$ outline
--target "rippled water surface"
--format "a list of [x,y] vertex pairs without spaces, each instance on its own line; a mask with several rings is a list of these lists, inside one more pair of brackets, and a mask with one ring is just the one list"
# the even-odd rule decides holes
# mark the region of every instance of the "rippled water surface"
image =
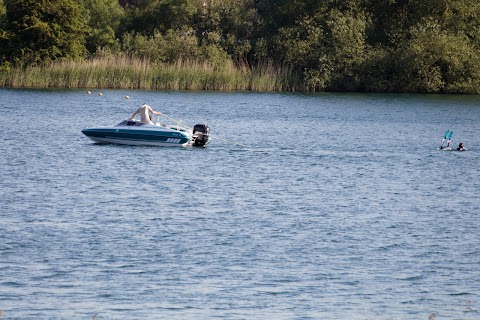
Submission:
[[[355,94],[278,94],[191,92],[109,91],[87,95],[84,91],[0,90],[0,169],[0,319],[429,319],[480,319],[480,134],[480,96],[373,95]],[[81,133],[82,127],[115,124],[128,117],[143,102],[187,124],[208,123],[215,140],[205,149],[96,145]],[[436,150],[446,129],[454,130],[453,145],[464,142],[468,152],[449,152]]]

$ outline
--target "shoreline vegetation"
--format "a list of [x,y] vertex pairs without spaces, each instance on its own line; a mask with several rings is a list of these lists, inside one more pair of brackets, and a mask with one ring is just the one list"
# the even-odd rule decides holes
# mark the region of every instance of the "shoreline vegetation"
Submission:
[[469,0],[435,0],[428,5],[421,1],[358,1],[222,0],[10,0],[0,0],[0,87],[55,88],[113,88],[165,90],[185,90],[317,92],[348,92],[480,94],[480,2]]
[[[315,85],[310,87],[306,82],[303,75],[292,67],[275,65],[271,61],[249,66],[248,62],[236,63],[229,59],[220,63],[190,59],[179,59],[175,62],[153,62],[148,59],[121,54],[100,56],[83,60],[59,60],[25,66],[13,66],[9,65],[0,67],[0,88],[26,88],[45,89],[50,88],[67,89],[130,89],[153,90],[188,90],[277,92],[317,92]],[[411,93],[456,94],[480,94],[476,83],[467,82],[450,86],[450,90],[388,90],[384,89],[356,90],[322,90],[326,92],[371,92],[384,93],[388,92]]]
[[116,89],[174,90],[201,90],[278,92],[287,91],[291,92],[299,90],[303,92],[301,77],[293,72],[291,68],[274,67],[272,63],[265,63],[254,66],[242,65],[236,65],[230,61],[220,66],[207,62],[200,62],[193,60],[179,60],[174,63],[153,63],[146,59],[131,57],[120,55],[94,58],[81,61],[55,61],[33,66],[10,68],[0,71],[0,87],[21,88],[71,88]]

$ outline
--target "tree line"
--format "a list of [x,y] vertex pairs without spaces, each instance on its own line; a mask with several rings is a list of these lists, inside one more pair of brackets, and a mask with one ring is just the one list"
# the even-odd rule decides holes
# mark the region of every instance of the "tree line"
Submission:
[[278,67],[287,68],[301,80],[292,90],[322,91],[458,93],[480,93],[480,2],[472,0],[52,0],[0,0],[0,58],[3,70],[10,68],[21,68],[58,61],[82,61],[99,57],[124,55],[144,59],[155,64],[171,64],[180,61],[207,61],[211,64],[220,66],[231,62],[243,68],[268,63]]

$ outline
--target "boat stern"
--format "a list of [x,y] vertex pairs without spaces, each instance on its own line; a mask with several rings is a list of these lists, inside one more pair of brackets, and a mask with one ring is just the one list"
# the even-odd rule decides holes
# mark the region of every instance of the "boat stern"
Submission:
[[210,139],[210,130],[208,126],[203,124],[196,124],[193,129],[192,134],[191,142],[192,146],[200,147],[204,147],[209,143]]

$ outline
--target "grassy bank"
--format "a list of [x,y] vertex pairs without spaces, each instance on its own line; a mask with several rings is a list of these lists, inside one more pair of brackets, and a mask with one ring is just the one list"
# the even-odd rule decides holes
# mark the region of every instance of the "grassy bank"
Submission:
[[245,66],[237,66],[230,62],[221,66],[211,64],[207,62],[187,61],[179,61],[173,64],[154,64],[146,60],[122,56],[112,56],[80,61],[72,61],[54,62],[38,66],[23,68],[4,68],[0,73],[0,86],[18,88],[105,88],[128,89],[167,90],[219,90],[226,91],[241,90],[264,91],[294,91],[300,84],[300,78],[287,68],[276,68],[267,63],[251,67]]

